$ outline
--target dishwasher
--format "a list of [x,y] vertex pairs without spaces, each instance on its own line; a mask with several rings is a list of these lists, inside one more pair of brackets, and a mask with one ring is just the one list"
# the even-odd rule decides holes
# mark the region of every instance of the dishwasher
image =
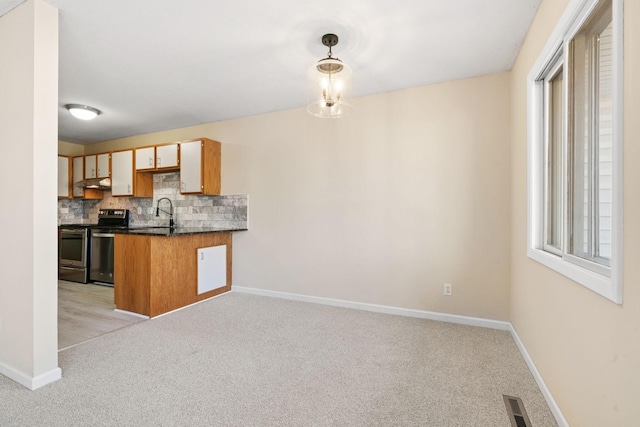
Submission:
[[129,223],[129,209],[100,209],[98,215],[98,223],[94,226],[90,226],[90,237],[89,242],[90,253],[89,257],[90,261],[89,266],[89,281],[110,286],[114,286],[114,230],[128,229]]
[[114,282],[114,234],[97,230],[92,230],[90,239],[91,245],[91,255],[89,279],[91,281],[113,286]]

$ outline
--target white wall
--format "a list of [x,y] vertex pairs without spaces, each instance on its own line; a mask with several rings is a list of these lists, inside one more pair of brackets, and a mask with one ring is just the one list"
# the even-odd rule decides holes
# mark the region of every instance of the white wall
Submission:
[[40,0],[29,0],[0,18],[0,91],[2,98],[0,105],[0,145],[4,159],[0,174],[0,189],[4,198],[0,214],[0,223],[5,224],[0,245],[0,269],[2,276],[0,283],[0,372],[30,388],[36,388],[60,378],[57,355],[57,246],[56,211],[57,189],[55,180],[50,179],[57,175],[58,22],[57,10]]
[[[302,108],[85,146],[87,153],[98,152],[206,136],[223,142],[223,193],[228,194],[249,193],[249,231],[234,234],[234,285],[401,307],[507,320],[509,300],[509,73],[505,73],[355,99],[355,114],[339,120],[323,120],[311,116]],[[453,297],[443,297],[443,283],[453,283]]]
[[512,225],[512,281],[511,321],[571,426],[636,426],[640,417],[640,307],[640,178],[640,145],[637,140],[640,135],[640,48],[640,1],[626,0],[624,4],[625,37],[624,100],[624,301],[622,305],[615,304],[528,258],[526,254],[526,146],[526,77],[567,5],[569,0],[545,0],[541,6],[512,72]]

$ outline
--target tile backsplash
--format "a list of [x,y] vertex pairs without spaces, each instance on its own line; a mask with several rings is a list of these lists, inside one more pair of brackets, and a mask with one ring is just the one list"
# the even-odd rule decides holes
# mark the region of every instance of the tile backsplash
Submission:
[[[58,204],[58,224],[64,224],[97,223],[98,211],[102,209],[114,209],[121,208],[130,210],[130,226],[134,227],[145,226],[163,226],[169,224],[169,215],[161,212],[159,217],[154,216],[158,199],[167,196],[173,203],[175,224],[180,227],[228,227],[247,228],[248,222],[248,195],[228,195],[218,196],[182,195],[179,191],[179,172],[172,173],[154,174],[153,180],[154,190],[154,198],[112,197],[111,192],[105,191],[103,200],[59,199]],[[169,211],[169,203],[162,201],[160,208]]]

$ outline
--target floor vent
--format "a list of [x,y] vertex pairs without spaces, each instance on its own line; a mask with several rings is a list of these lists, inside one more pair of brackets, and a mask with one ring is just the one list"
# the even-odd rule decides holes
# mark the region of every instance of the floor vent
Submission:
[[533,427],[526,413],[523,402],[520,398],[504,395],[503,394],[503,398],[512,427]]

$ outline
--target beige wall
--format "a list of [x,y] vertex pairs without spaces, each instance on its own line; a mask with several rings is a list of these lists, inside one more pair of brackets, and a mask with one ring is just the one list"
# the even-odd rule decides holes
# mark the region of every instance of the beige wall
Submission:
[[574,426],[637,426],[640,415],[638,400],[640,393],[640,262],[640,167],[640,146],[637,142],[640,130],[640,83],[637,77],[640,73],[640,1],[625,0],[625,78],[624,181],[624,304],[618,306],[526,257],[526,76],[567,5],[567,0],[544,0],[512,72],[512,263],[511,318],[513,324],[570,424]]
[[71,143],[64,141],[58,140],[58,154],[68,156],[79,156],[83,155],[85,151],[85,147],[83,145]]
[[29,0],[0,18],[0,75],[0,143],[5,160],[0,171],[0,189],[3,197],[0,222],[5,225],[0,242],[0,269],[2,276],[0,283],[0,372],[30,388],[36,388],[59,378],[57,336],[57,236],[56,208],[57,184],[51,177],[57,176],[56,141],[57,137],[58,65],[58,10],[40,0]]
[[[86,153],[112,150],[204,136],[223,142],[223,193],[249,193],[249,231],[234,236],[234,285],[347,300],[505,320],[509,318],[509,101],[509,73],[494,75],[356,99],[353,116],[335,121],[313,118],[303,108],[136,137],[87,146]],[[443,283],[453,283],[453,297],[443,297]]]

